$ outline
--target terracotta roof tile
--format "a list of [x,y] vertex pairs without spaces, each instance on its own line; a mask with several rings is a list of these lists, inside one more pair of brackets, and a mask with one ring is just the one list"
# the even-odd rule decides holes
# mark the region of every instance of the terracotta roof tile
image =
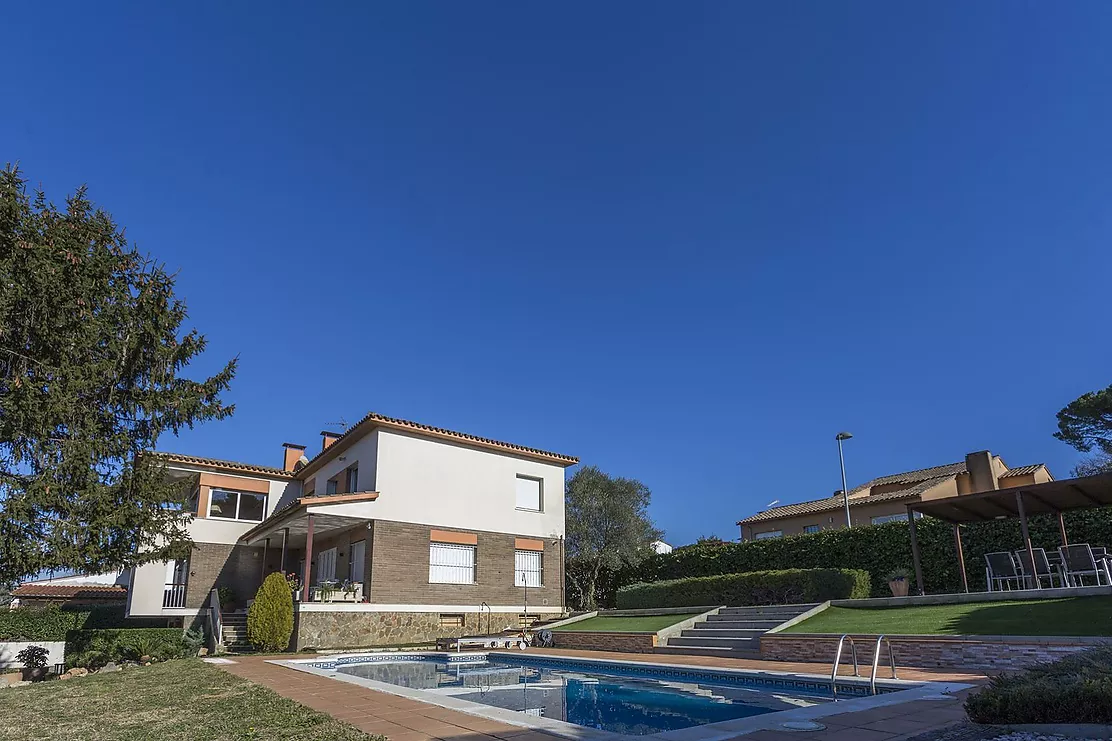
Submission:
[[[841,510],[844,505],[842,495],[836,495],[825,499],[781,506],[761,512],[737,522],[740,525],[816,513]],[[937,485],[952,478],[952,474],[948,476],[941,476],[928,479],[908,488],[876,495],[853,498],[849,499],[850,507],[914,498]]]
[[25,584],[14,589],[11,593],[13,597],[28,598],[32,597],[43,598],[59,598],[63,599],[84,598],[107,599],[117,598],[122,599],[126,597],[127,589],[122,586],[94,585],[36,584]]
[[264,474],[268,476],[286,478],[292,478],[294,474],[279,468],[263,466],[240,462],[171,453],[160,453],[154,454],[161,460],[168,463],[177,463],[206,466],[248,472]]
[[1045,464],[1039,464],[1029,465],[1010,469],[1005,473],[1001,475],[1001,478],[1005,478],[1032,474],[1041,468],[1045,468]]

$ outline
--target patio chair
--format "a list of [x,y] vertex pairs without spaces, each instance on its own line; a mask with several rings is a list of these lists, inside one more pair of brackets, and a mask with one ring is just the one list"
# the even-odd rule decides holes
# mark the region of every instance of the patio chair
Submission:
[[988,586],[988,591],[999,591],[1005,588],[1010,589],[1011,583],[1015,582],[1016,588],[1022,588],[1021,576],[1011,553],[1006,552],[985,553],[986,567],[986,582]]
[[1048,579],[1050,587],[1054,588],[1054,580],[1056,576],[1060,587],[1065,586],[1064,578],[1060,569],[1051,566],[1045,549],[1039,548],[1033,548],[1034,560],[1034,569],[1032,566],[1030,557],[1026,549],[1016,551],[1015,556],[1020,568],[1020,572],[1029,588],[1042,588],[1041,580],[1044,578]]
[[1065,574],[1068,586],[1084,586],[1084,577],[1089,576],[1094,577],[1098,586],[1105,584],[1112,585],[1112,576],[1110,576],[1107,562],[1095,556],[1089,544],[1077,544],[1073,545],[1063,546],[1058,548],[1062,555]]

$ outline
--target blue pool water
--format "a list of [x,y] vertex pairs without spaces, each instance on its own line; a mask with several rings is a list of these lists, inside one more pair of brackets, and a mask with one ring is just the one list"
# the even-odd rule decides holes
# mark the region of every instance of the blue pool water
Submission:
[[394,663],[384,662],[335,666],[338,672],[537,716],[623,734],[644,735],[803,707],[830,701],[829,688],[812,681],[771,680],[721,681],[702,681],[693,673],[674,672],[676,677],[635,676],[650,672],[629,672],[634,676],[598,671],[598,667],[530,659],[516,660],[500,656],[476,662],[449,662],[432,659]]

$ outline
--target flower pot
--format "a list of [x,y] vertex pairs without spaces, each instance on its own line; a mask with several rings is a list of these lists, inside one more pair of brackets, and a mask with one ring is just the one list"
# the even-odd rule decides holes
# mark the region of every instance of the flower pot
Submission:
[[890,580],[888,584],[894,597],[907,597],[909,590],[909,580],[905,578]]
[[22,670],[23,681],[36,682],[44,680],[47,677],[48,667],[27,667]]

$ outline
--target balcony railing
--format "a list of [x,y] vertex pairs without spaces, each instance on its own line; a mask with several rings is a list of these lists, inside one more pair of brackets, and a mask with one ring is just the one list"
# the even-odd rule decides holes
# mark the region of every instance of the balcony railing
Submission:
[[185,606],[187,585],[184,583],[174,583],[172,584],[166,584],[164,588],[163,608],[181,608]]

